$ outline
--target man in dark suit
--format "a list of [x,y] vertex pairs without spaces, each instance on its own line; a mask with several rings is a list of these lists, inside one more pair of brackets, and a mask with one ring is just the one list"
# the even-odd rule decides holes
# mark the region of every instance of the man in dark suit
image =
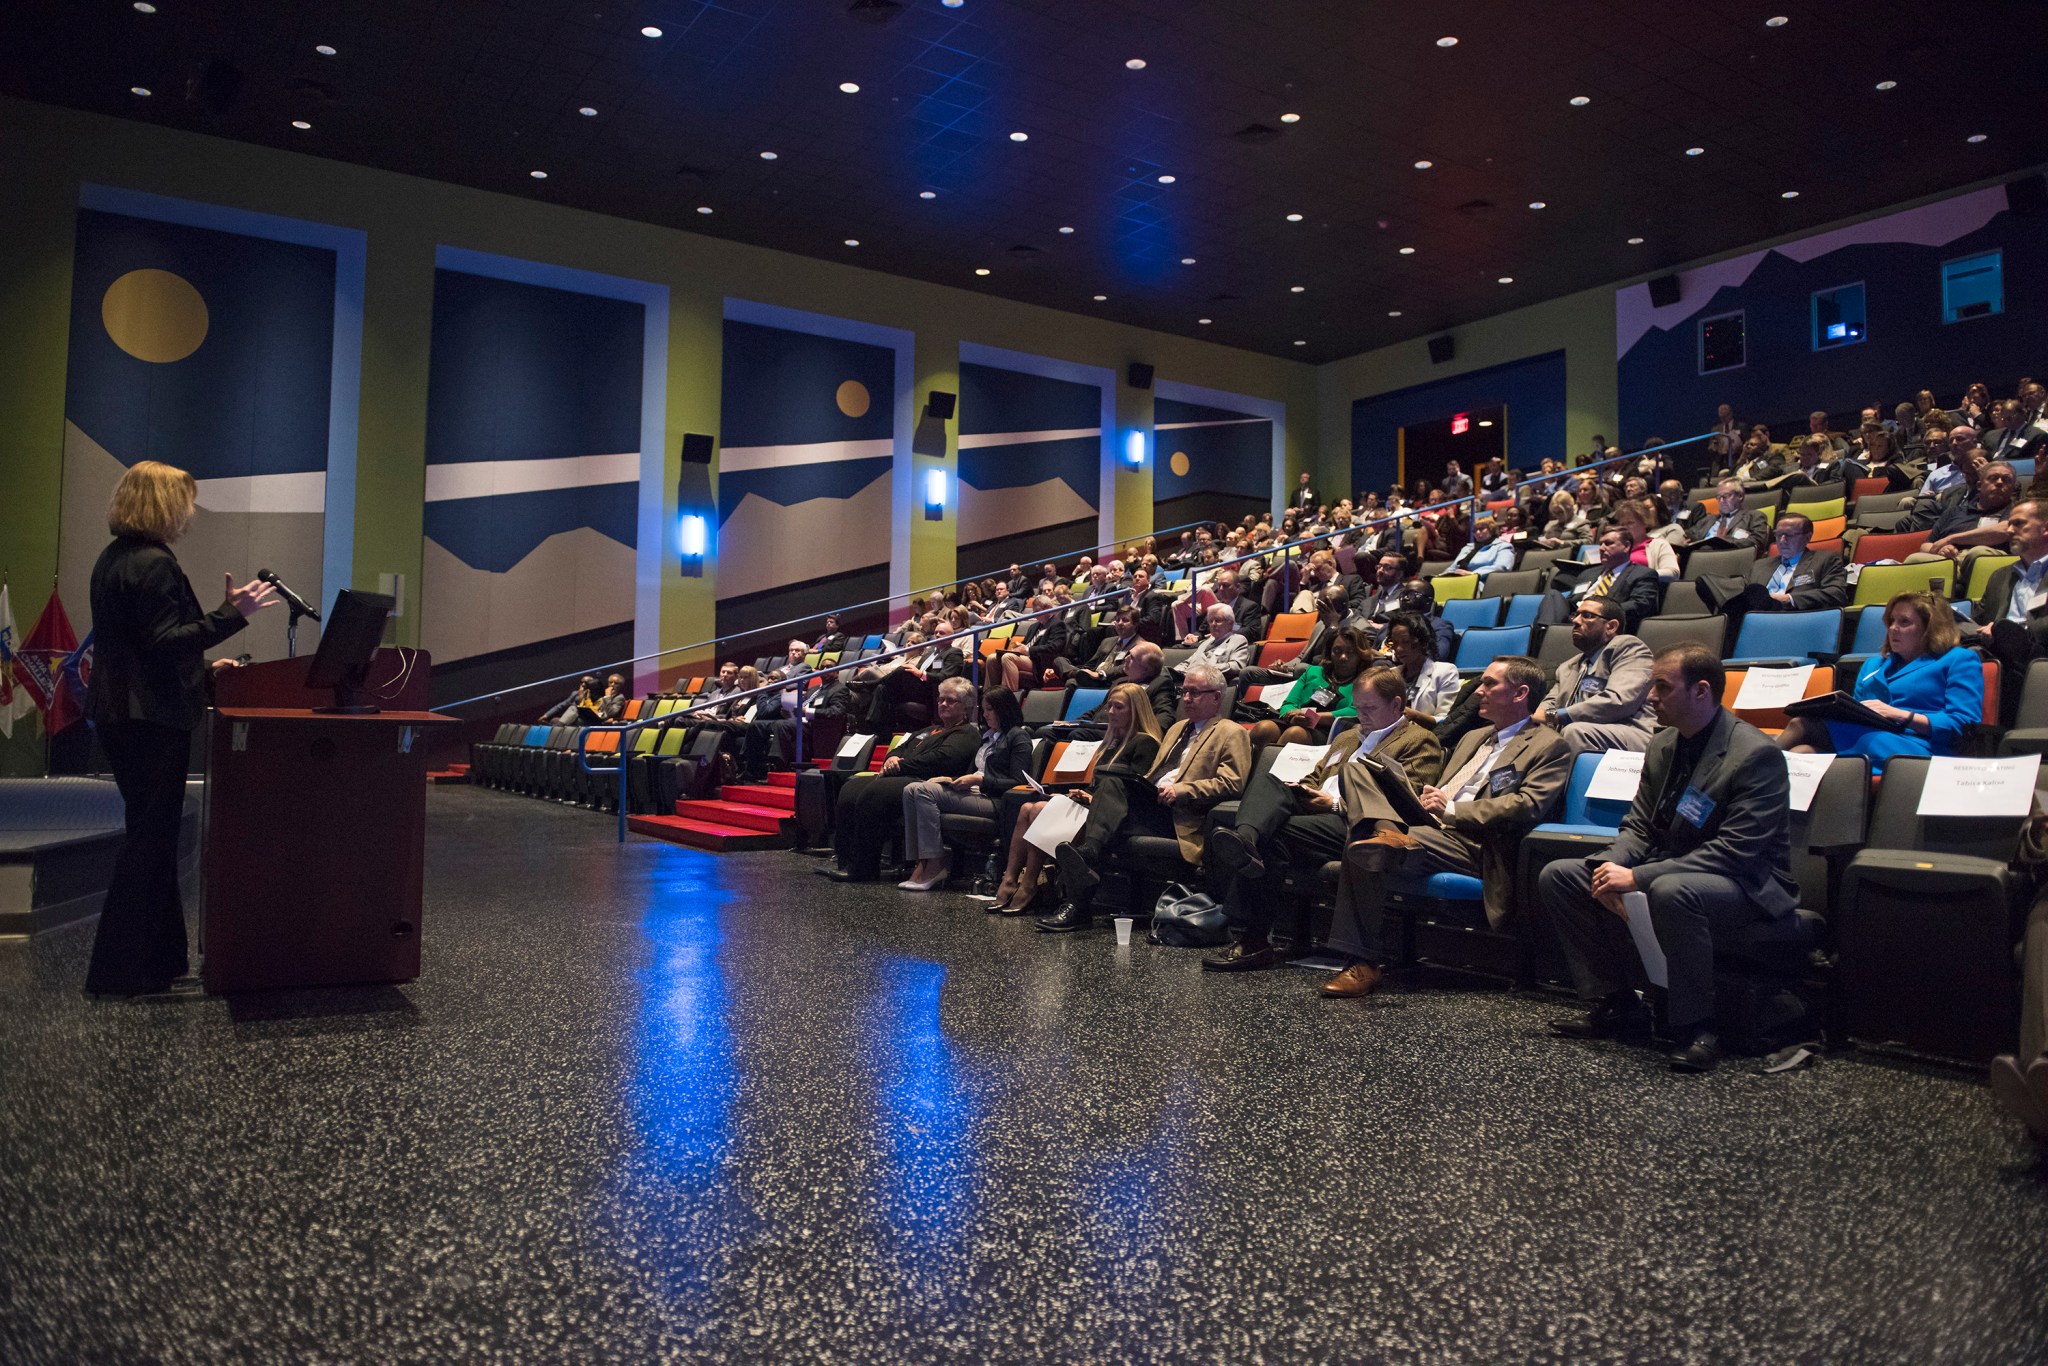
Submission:
[[1126,604],[1116,607],[1112,619],[1114,632],[1103,641],[1085,666],[1078,666],[1066,657],[1057,658],[1049,672],[1054,676],[1047,682],[1084,687],[1105,687],[1122,680],[1126,658],[1138,642],[1136,609]]
[[1387,880],[1395,872],[1419,878],[1445,871],[1480,878],[1488,921],[1498,927],[1509,916],[1516,843],[1527,830],[1548,817],[1564,795],[1573,762],[1571,751],[1553,731],[1534,723],[1530,710],[1545,681],[1540,665],[1527,656],[1503,656],[1490,663],[1477,683],[1478,708],[1486,725],[1465,734],[1444,764],[1439,784],[1408,782],[1419,804],[1437,823],[1410,827],[1377,783],[1360,786],[1357,807],[1346,806],[1353,830],[1370,823],[1375,831],[1352,840],[1344,851],[1329,946],[1353,961],[1320,989],[1326,997],[1354,997],[1370,994],[1380,984],[1383,953],[1382,922]]
[[1291,509],[1312,513],[1318,506],[1318,499],[1315,491],[1311,485],[1309,473],[1305,471],[1300,474],[1297,487],[1290,495],[1287,506]]
[[1777,557],[1754,560],[1745,575],[1704,575],[1695,581],[1696,590],[1709,609],[1736,618],[1748,611],[1808,611],[1846,607],[1850,596],[1846,568],[1839,553],[1808,549],[1814,523],[1806,515],[1789,512],[1778,518],[1775,539]]
[[876,774],[855,774],[839,791],[835,808],[834,833],[835,866],[816,870],[823,875],[840,882],[869,882],[879,878],[881,848],[894,833],[900,836],[904,788],[913,782],[935,777],[954,777],[972,771],[982,736],[973,719],[974,687],[966,678],[952,677],[938,684],[935,724],[903,741]]
[[1994,416],[1999,424],[1983,436],[1983,446],[1989,455],[1999,460],[2038,459],[2048,452],[2048,430],[2038,424],[2027,407],[2009,398],[1994,405]]
[[1285,909],[1277,862],[1311,876],[1325,863],[1342,857],[1347,837],[1365,815],[1364,784],[1373,782],[1351,760],[1363,755],[1396,764],[1415,786],[1435,782],[1442,764],[1442,748],[1430,731],[1405,717],[1405,683],[1397,670],[1381,666],[1359,675],[1350,686],[1358,722],[1329,746],[1323,758],[1299,781],[1285,784],[1268,771],[1250,781],[1232,826],[1211,831],[1205,844],[1205,861],[1227,885],[1226,904],[1234,941],[1202,962],[1207,971],[1242,971],[1279,965],[1281,959],[1270,943],[1270,931]]
[[1559,938],[1581,999],[1592,1005],[1585,1018],[1557,1028],[1572,1037],[1601,1038],[1641,1029],[1649,1020],[1633,984],[1647,979],[1627,926],[1624,896],[1641,892],[1667,966],[1666,1025],[1676,1045],[1669,1056],[1674,1071],[1705,1072],[1717,1066],[1721,1051],[1712,1030],[1714,937],[1734,935],[1756,920],[1788,917],[1796,908],[1799,890],[1790,865],[1788,783],[1785,757],[1767,736],[1720,706],[1726,674],[1714,652],[1690,642],[1659,653],[1653,664],[1652,699],[1664,728],[1652,739],[1634,801],[1615,840],[1599,853],[1551,862],[1538,877],[1543,913]]
[[1632,634],[1643,619],[1657,613],[1662,594],[1659,578],[1647,565],[1633,563],[1630,558],[1634,545],[1633,534],[1626,528],[1612,525],[1601,533],[1598,543],[1601,558],[1598,564],[1583,574],[1566,596],[1572,605],[1587,597],[1609,598],[1622,604],[1625,614],[1624,630]]
[[[837,671],[822,675],[798,703],[799,684],[761,698],[753,722],[747,723],[744,753],[744,770],[748,782],[765,782],[772,751],[777,761],[786,766],[794,763],[795,710],[800,708],[808,735],[807,750],[813,754],[823,752],[817,732],[810,729],[821,721],[846,718],[851,710],[851,693]],[[770,677],[774,681],[783,670]]]
[[1239,633],[1255,644],[1263,640],[1268,624],[1268,613],[1262,604],[1244,589],[1236,569],[1224,569],[1217,572],[1206,581],[1219,601],[1231,607]]
[[2022,683],[2028,665],[2037,658],[2048,657],[2048,522],[2042,502],[2028,497],[2012,505],[2007,516],[2012,551],[2020,557],[2018,563],[2003,566],[1993,573],[1971,615],[1976,625],[1967,629],[1970,643],[1994,656],[2001,666],[2000,708],[2002,725],[2011,727],[2016,721]]
[[1717,511],[1711,515],[1698,508],[1697,515],[1689,517],[1686,535],[1688,545],[1719,540],[1735,546],[1761,547],[1770,541],[1772,534],[1770,520],[1763,511],[1745,509],[1746,491],[1740,480],[1726,478],[1717,487]]

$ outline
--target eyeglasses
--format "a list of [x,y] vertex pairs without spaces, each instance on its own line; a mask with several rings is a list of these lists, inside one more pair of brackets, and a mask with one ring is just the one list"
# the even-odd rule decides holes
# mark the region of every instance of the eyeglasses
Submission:
[[1183,696],[1188,697],[1221,695],[1224,690],[1216,688],[1183,688]]

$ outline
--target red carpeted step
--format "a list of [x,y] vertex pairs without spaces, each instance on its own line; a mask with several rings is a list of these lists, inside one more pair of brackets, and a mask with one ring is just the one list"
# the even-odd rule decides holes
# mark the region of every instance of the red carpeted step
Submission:
[[770,772],[766,780],[766,785],[794,790],[796,786],[796,773],[788,771]]
[[794,786],[783,786],[767,784],[751,785],[725,785],[720,792],[720,800],[735,802],[752,806],[794,812],[796,796]]
[[717,822],[674,816],[629,816],[628,827],[633,833],[712,852],[733,852],[767,849],[785,849],[791,847],[791,837]]
[[779,834],[792,815],[791,811],[752,805],[723,799],[686,800],[675,803],[675,815],[686,819],[759,831],[763,833]]

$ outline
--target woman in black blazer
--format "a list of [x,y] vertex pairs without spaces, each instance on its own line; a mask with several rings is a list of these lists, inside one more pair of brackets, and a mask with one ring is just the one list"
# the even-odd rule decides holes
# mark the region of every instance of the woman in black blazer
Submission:
[[127,837],[109,882],[86,981],[88,994],[127,996],[162,991],[187,972],[187,939],[177,877],[177,850],[192,732],[205,715],[206,650],[242,629],[248,617],[272,603],[272,585],[254,581],[237,589],[228,575],[225,602],[205,614],[169,546],[185,531],[196,509],[196,481],[183,469],[143,460],[124,473],[109,504],[108,525],[115,538],[93,568],[90,589],[95,662],[89,681],[88,713],[124,800]]

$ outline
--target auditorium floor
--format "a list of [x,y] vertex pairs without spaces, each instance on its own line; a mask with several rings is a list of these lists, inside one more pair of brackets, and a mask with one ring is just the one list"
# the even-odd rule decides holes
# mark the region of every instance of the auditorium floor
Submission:
[[1318,1001],[1307,970],[1205,977],[1191,952],[1038,935],[963,898],[832,886],[789,853],[713,856],[637,839],[620,850],[603,818],[488,792],[442,788],[431,794],[425,976],[411,986],[260,1001],[90,1005],[78,993],[90,927],[0,949],[0,1358],[10,1362],[283,1360],[960,1361],[2042,1360],[2048,1348],[2048,1171],[1969,1079],[1842,1059],[1777,1078],[1744,1061],[1704,1079],[1676,1079],[1648,1054],[1548,1038],[1559,1003],[1441,985],[1408,987],[1362,1005]]

